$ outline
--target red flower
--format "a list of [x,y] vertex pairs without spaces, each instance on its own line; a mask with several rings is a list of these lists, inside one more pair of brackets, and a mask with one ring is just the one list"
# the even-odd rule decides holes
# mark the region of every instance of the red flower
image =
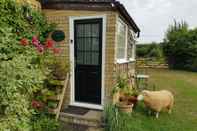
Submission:
[[24,46],[28,45],[29,43],[28,39],[24,38],[20,40],[20,44]]
[[36,109],[40,109],[43,108],[44,104],[43,106],[43,103],[35,100],[33,100],[31,104],[32,104],[32,107]]
[[60,48],[52,48],[54,54],[58,54],[62,51],[61,50]]
[[43,53],[44,49],[43,45],[40,44],[36,46],[36,47],[38,51],[38,52]]
[[33,36],[32,40],[32,44],[35,46],[39,46],[40,41],[38,39],[36,36]]
[[45,43],[45,47],[48,48],[53,48],[54,42],[53,41],[48,39]]

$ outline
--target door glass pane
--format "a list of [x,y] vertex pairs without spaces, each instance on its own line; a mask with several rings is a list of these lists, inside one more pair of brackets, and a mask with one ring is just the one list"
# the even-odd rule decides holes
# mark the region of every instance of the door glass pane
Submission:
[[91,24],[84,24],[84,32],[83,36],[86,37],[91,37]]
[[84,39],[82,38],[77,38],[77,50],[80,51],[84,50]]
[[92,27],[92,36],[95,37],[99,37],[99,24],[93,24]]
[[76,29],[77,31],[77,37],[83,37],[84,27],[84,25],[80,24],[78,24],[76,28],[78,29]]
[[99,38],[92,38],[92,50],[95,51],[99,51]]
[[83,64],[84,62],[83,61],[83,57],[84,57],[82,52],[78,52],[77,57],[77,64]]
[[85,46],[84,51],[91,51],[92,41],[91,43],[91,38],[87,37],[89,38],[84,38],[84,44]]
[[96,52],[92,53],[92,64],[95,65],[99,65],[99,52]]
[[85,59],[84,60],[84,64],[89,65],[91,65],[92,64],[91,59],[91,53],[90,52],[86,52],[84,53]]

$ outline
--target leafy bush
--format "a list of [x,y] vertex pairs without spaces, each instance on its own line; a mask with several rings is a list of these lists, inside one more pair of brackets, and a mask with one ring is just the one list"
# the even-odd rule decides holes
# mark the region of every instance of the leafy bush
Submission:
[[[3,131],[9,130],[14,131],[27,131],[32,130],[32,119],[34,110],[31,105],[34,98],[34,94],[41,90],[45,88],[44,85],[44,81],[49,72],[48,68],[43,64],[45,59],[50,55],[47,53],[43,53],[43,45],[40,44],[36,46],[30,40],[35,35],[39,38],[41,42],[45,40],[49,32],[53,30],[53,25],[47,24],[46,20],[43,15],[39,11],[35,11],[26,5],[22,6],[18,5],[14,0],[1,0],[0,3],[0,130]],[[35,129],[46,131],[43,129],[52,126],[53,120],[49,118],[40,119],[40,123],[45,123]],[[34,124],[38,126],[39,120]]]
[[188,29],[188,27],[187,23],[183,22],[179,23],[175,21],[174,25],[171,25],[167,31],[166,36],[163,43],[162,43],[165,56],[166,56],[170,68],[175,69],[181,69],[193,71],[197,71],[197,66],[196,62],[197,54],[197,29]]
[[34,116],[32,120],[32,130],[35,131],[57,131],[57,129],[59,125],[55,119],[52,119],[54,118],[45,114],[38,114],[38,116]]

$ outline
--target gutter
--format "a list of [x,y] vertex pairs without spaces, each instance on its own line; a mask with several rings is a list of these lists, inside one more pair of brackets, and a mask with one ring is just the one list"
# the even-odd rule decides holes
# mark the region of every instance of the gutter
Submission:
[[141,36],[140,35],[140,30],[136,23],[135,22],[126,9],[123,4],[122,5],[119,1],[115,1],[111,4],[114,4],[116,8],[120,13],[128,22],[134,29],[135,31],[136,34],[137,32],[137,37]]

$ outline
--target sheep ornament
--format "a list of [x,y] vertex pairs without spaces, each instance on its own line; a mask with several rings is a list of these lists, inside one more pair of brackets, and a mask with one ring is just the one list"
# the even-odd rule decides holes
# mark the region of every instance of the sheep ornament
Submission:
[[165,90],[157,91],[153,91],[143,90],[141,94],[137,97],[138,101],[142,101],[143,100],[146,107],[156,112],[156,118],[160,117],[159,116],[159,114],[163,109],[167,109],[169,114],[171,113],[173,105],[174,105],[174,98],[173,94],[169,91]]

